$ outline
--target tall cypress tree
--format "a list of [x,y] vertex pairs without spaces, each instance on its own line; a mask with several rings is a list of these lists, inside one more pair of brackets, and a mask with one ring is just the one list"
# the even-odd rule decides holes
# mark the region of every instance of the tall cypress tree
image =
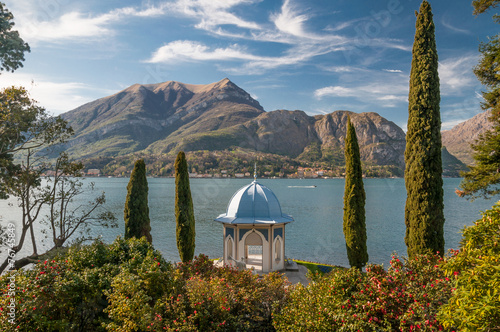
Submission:
[[444,254],[444,237],[443,190],[441,152],[440,90],[438,72],[438,59],[435,40],[435,29],[430,4],[424,0],[417,15],[415,39],[413,45],[409,95],[409,116],[407,128],[405,158],[405,181],[407,193],[405,212],[406,233],[405,238],[409,258],[429,252]]
[[144,235],[148,242],[152,243],[152,237],[150,231],[151,230],[150,223],[148,201],[148,186],[146,174],[146,169],[144,161],[141,159],[136,161],[127,187],[127,194],[124,211],[125,229],[125,238],[128,239],[133,237],[140,238]]
[[180,151],[177,156],[175,163],[175,180],[176,188],[175,205],[176,227],[176,237],[179,254],[182,262],[186,262],[192,260],[194,256],[195,244],[195,223],[193,206],[190,188],[189,179],[188,167],[184,151]]
[[362,175],[362,170],[358,142],[355,130],[349,116],[347,122],[347,131],[345,141],[345,165],[346,169],[345,174],[344,209],[343,224],[343,230],[345,238],[348,258],[351,266],[360,269],[368,262],[368,256],[366,242],[367,238],[366,234],[365,215],[365,194]]

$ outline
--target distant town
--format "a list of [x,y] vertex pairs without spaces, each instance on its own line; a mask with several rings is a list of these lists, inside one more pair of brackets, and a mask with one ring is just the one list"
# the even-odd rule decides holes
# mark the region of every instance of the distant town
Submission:
[[[317,179],[342,178],[345,176],[344,169],[340,167],[333,170],[329,170],[301,167],[289,166],[287,170],[283,170],[279,172],[265,171],[261,171],[257,174],[259,178],[277,178],[300,179]],[[253,172],[248,171],[240,172],[234,172],[226,170],[219,170],[221,171],[204,172],[189,172],[189,178],[253,178]],[[103,173],[98,169],[88,169],[80,174],[84,177],[104,177],[115,178],[128,177],[130,172],[125,172],[125,174],[120,174],[108,175]],[[42,176],[51,177],[56,175],[55,171],[49,170],[42,174]],[[165,176],[149,175],[152,177],[173,177],[173,173]],[[370,176],[374,178],[379,176]],[[367,177],[366,174],[362,177]]]

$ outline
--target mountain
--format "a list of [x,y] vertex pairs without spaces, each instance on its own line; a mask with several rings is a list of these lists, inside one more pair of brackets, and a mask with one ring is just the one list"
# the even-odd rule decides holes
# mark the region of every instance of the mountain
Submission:
[[468,171],[470,169],[466,165],[453,155],[449,152],[445,146],[443,146],[441,156],[442,156],[442,160],[443,176],[448,177],[457,177],[462,172]]
[[397,125],[375,113],[355,113],[347,111],[336,111],[330,114],[311,116],[302,111],[277,110],[268,113],[249,94],[226,78],[218,82],[205,85],[192,85],[173,81],[157,84],[142,85],[136,84],[113,95],[93,101],[63,115],[75,131],[75,136],[63,147],[73,158],[86,160],[123,157],[128,160],[134,160],[134,155],[151,156],[173,155],[178,151],[233,151],[237,149],[287,157],[305,165],[318,164],[342,167],[344,162],[343,148],[347,120],[349,116],[356,128],[362,161],[368,166],[388,167],[401,176],[404,165],[405,133]]
[[122,155],[143,150],[157,141],[162,141],[161,152],[169,151],[179,143],[202,132],[211,132],[238,124],[253,118],[264,112],[259,103],[248,94],[227,79],[207,85],[192,85],[171,81],[159,84],[140,85],[136,84],[116,94],[88,103],[62,115],[72,126],[76,135],[65,147],[69,154],[81,158],[87,158],[95,155],[110,156]]
[[487,111],[478,114],[472,118],[455,126],[452,129],[442,132],[442,143],[448,150],[452,154],[464,163],[470,165],[474,162],[472,155],[471,143],[474,143],[480,134],[492,128],[492,124],[488,119],[492,112]]

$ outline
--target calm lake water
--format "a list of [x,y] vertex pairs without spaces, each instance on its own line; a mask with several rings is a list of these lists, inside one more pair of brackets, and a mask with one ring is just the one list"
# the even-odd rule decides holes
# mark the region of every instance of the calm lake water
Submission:
[[[315,180],[279,179],[258,179],[260,183],[270,188],[279,199],[283,212],[292,215],[296,221],[286,226],[286,256],[301,259],[344,266],[349,266],[345,246],[342,228],[344,179]],[[370,263],[383,263],[386,267],[393,252],[406,256],[404,214],[406,193],[403,179],[365,179],[367,243]],[[196,254],[203,253],[211,257],[222,257],[222,225],[212,219],[225,212],[227,204],[235,191],[252,181],[251,179],[191,179],[191,189],[194,203],[196,223]],[[148,178],[150,216],[154,246],[170,261],[179,261],[175,238],[174,196],[175,192],[174,179],[168,178]],[[461,237],[460,232],[464,225],[470,225],[480,217],[480,212],[490,208],[497,200],[477,200],[473,202],[457,197],[454,191],[459,185],[460,179],[444,179],[445,231],[446,249],[457,248]],[[93,194],[82,195],[82,201],[88,201],[91,196],[105,190],[108,209],[114,212],[120,221],[117,229],[94,229],[95,235],[101,235],[105,242],[111,242],[119,235],[124,233],[123,209],[127,191],[128,178],[95,178],[84,180],[87,182],[94,181],[97,191]],[[8,222],[17,223],[20,217],[17,207],[8,205],[16,201],[0,201],[0,213],[2,225]],[[29,241],[18,256],[31,253]],[[316,188],[302,188],[314,184]]]

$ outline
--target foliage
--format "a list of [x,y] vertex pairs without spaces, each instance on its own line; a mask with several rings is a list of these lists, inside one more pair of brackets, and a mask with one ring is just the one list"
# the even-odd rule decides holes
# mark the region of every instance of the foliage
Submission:
[[[108,306],[113,313],[117,291],[112,291],[123,277],[132,275],[139,279],[142,292],[154,299],[165,292],[169,285],[169,275],[172,267],[162,259],[161,255],[144,239],[138,240],[134,239],[128,240],[118,238],[110,245],[106,245],[99,241],[87,246],[75,246],[70,248],[65,255],[60,255],[50,260],[41,261],[31,269],[18,271],[14,274],[16,289],[16,324],[20,327],[15,331],[102,331],[107,324],[111,324],[115,316],[107,315],[104,311]],[[3,314],[0,317],[0,331],[10,331],[13,325],[7,321],[7,316]],[[7,289],[7,274],[0,278],[0,286],[4,294]],[[10,298],[2,294],[0,302],[3,313]]]
[[500,2],[500,0],[474,0],[472,4],[474,8],[474,15],[477,15],[483,13],[491,8],[493,8],[497,7]]
[[148,186],[146,174],[146,167],[143,159],[139,159],[135,163],[127,188],[127,194],[124,211],[125,231],[125,238],[128,239],[133,237],[140,238],[144,235],[151,244],[152,240],[149,214],[148,199]]
[[441,149],[440,93],[438,71],[438,58],[434,33],[435,29],[430,4],[424,0],[421,5],[417,18],[410,79],[408,128],[406,138],[405,163],[405,181],[407,192],[405,211],[406,234],[405,239],[409,258],[429,252],[444,254],[444,237],[443,190]]
[[95,190],[93,181],[85,188],[80,180],[81,172],[83,168],[82,164],[69,161],[68,157],[66,153],[62,153],[56,160],[54,167],[53,176],[45,180],[45,185],[41,187],[38,197],[31,202],[36,204],[38,199],[40,205],[48,205],[49,210],[46,216],[39,222],[47,227],[40,231],[47,236],[51,232],[51,239],[53,243],[53,249],[62,248],[71,237],[80,236],[73,241],[77,242],[81,242],[94,239],[90,234],[93,227],[118,227],[115,216],[111,212],[102,209],[106,202],[104,191],[98,196],[91,200],[86,204],[74,205],[74,198],[82,194],[92,192]]
[[397,256],[393,257],[390,268],[386,272],[381,265],[369,265],[364,274],[357,268],[345,269],[335,269],[329,274],[322,276],[316,275],[315,280],[308,286],[297,285],[291,292],[289,301],[274,318],[275,327],[279,331],[432,331],[440,331],[443,327],[436,321],[436,314],[442,304],[451,296],[452,286],[440,268],[441,258],[437,256],[417,256],[411,260],[400,260]]
[[346,243],[347,255],[351,266],[360,269],[368,262],[368,256],[366,242],[365,205],[366,196],[363,183],[361,163],[357,138],[354,126],[348,117],[347,126],[347,130],[345,142],[345,159],[346,163],[345,180],[344,205],[343,226],[343,230]]
[[[87,239],[90,232],[88,225],[115,226],[115,218],[111,213],[101,210],[105,202],[104,193],[84,205],[75,206],[72,199],[83,193],[82,183],[79,179],[83,165],[70,161],[64,152],[60,152],[53,163],[48,163],[48,157],[52,155],[58,144],[66,141],[74,133],[66,121],[59,117],[52,117],[30,97],[25,89],[12,87],[0,91],[0,199],[10,195],[16,198],[21,216],[18,227],[20,231],[16,243],[8,250],[12,254],[16,254],[22,249],[29,236],[33,253],[25,257],[18,257],[13,268],[18,269],[43,257],[49,252],[39,253],[38,249],[40,238],[35,236],[35,225],[42,224],[50,227],[42,227],[42,233],[51,237],[53,243],[52,250],[62,247],[66,241],[78,235],[82,236],[81,240]],[[0,265],[0,274],[8,267],[8,257]],[[52,176],[42,181],[42,173],[50,171]],[[44,210],[49,212],[46,216],[42,215]]]
[[15,153],[24,152],[37,149],[43,146],[52,146],[61,142],[69,138],[73,133],[72,129],[68,127],[67,123],[59,117],[55,118],[50,117],[44,108],[37,105],[36,101],[30,99],[28,92],[24,88],[11,87],[0,90],[0,198],[7,198],[8,184],[5,182],[9,181],[11,189],[17,185],[14,181],[16,180],[15,174],[21,169],[14,164],[13,157]]
[[182,263],[193,259],[195,247],[195,223],[193,206],[189,182],[189,173],[185,153],[181,150],[178,154],[175,164],[175,182],[176,188],[175,205],[176,227],[176,232],[177,246]]
[[288,298],[287,282],[277,273],[271,273],[260,278],[249,271],[239,271],[231,267],[216,268],[206,256],[201,255],[192,261],[180,264],[174,277],[183,280],[183,287],[178,294],[170,297],[165,297],[163,303],[158,303],[156,318],[150,330],[157,331],[272,331],[272,316],[281,308]]
[[[471,145],[473,151],[474,165],[470,166],[470,171],[463,173],[464,179],[460,186],[462,189],[456,192],[461,196],[465,196],[472,200],[478,197],[488,198],[500,193],[500,106],[500,77],[499,73],[500,63],[500,35],[498,34],[488,39],[486,43],[484,42],[480,44],[479,50],[481,54],[481,58],[478,64],[474,69],[474,72],[481,83],[488,89],[482,92],[484,100],[482,106],[483,110],[491,110],[491,115],[489,119],[493,124],[492,128],[479,136],[475,143]],[[474,14],[478,15],[498,6],[499,0],[473,0]],[[496,13],[493,19],[500,24],[500,16]]]
[[6,70],[12,72],[20,67],[23,67],[22,63],[24,60],[24,52],[30,52],[30,48],[28,44],[23,41],[18,32],[12,29],[14,25],[13,19],[13,15],[5,6],[5,4],[0,2],[0,71]]
[[261,278],[248,271],[239,271],[230,267],[216,268],[208,258],[202,255],[189,262],[181,263],[175,268],[164,260],[145,238],[126,240],[118,237],[112,244],[106,245],[99,241],[87,246],[72,246],[65,254],[36,264],[32,270],[20,270],[14,275],[16,287],[16,313],[15,326],[8,322],[7,309],[11,299],[8,295],[10,279],[8,274],[0,277],[0,330],[5,331],[17,330],[22,331],[179,331],[266,331],[273,330],[272,317],[288,299],[288,283],[280,274],[272,273]]
[[443,267],[449,277],[454,279],[454,284],[456,288],[450,301],[441,309],[440,318],[444,326],[462,331],[493,331],[500,330],[500,202],[494,205],[491,209],[484,212],[482,218],[475,222],[473,226],[465,227],[459,251],[455,251],[453,257],[449,259]]
[[477,164],[469,166],[470,171],[462,173],[464,178],[460,185],[461,190],[456,191],[460,197],[466,197],[473,200],[479,197],[488,198],[500,194],[500,171],[500,121],[494,120],[496,124],[492,129],[480,134],[478,140],[472,146],[474,153],[473,158]]

